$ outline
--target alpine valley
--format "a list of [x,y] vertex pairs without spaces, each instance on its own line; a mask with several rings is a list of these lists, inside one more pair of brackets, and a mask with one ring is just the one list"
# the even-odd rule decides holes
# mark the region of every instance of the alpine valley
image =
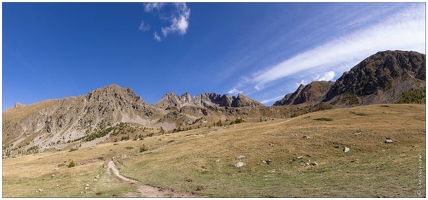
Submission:
[[[415,197],[419,188],[417,176],[419,164],[425,169],[425,124],[426,56],[422,53],[396,50],[379,52],[365,59],[335,81],[315,81],[305,85],[300,85],[295,92],[288,94],[271,106],[267,106],[242,94],[231,96],[227,94],[206,93],[192,96],[188,93],[177,95],[172,92],[165,94],[156,104],[148,104],[131,89],[114,84],[93,90],[84,95],[44,101],[28,105],[17,103],[2,113],[3,197],[182,197],[186,196],[195,197]],[[149,186],[169,192],[156,195],[144,193],[144,187]],[[120,167],[120,173],[135,182],[111,174],[115,168],[110,166],[110,160]],[[421,183],[425,195],[425,178]]]

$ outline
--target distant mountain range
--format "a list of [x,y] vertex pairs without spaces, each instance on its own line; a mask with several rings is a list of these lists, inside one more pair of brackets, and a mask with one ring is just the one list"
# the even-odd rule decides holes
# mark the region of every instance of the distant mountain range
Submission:
[[412,102],[425,103],[425,55],[416,52],[396,51],[384,51],[368,57],[348,72],[344,73],[336,82],[315,81],[307,85],[300,85],[294,93],[288,94],[268,108],[257,101],[240,94],[236,96],[222,95],[214,93],[206,93],[191,97],[189,93],[178,96],[172,92],[165,95],[155,104],[149,104],[143,101],[141,97],[136,95],[131,88],[122,88],[115,84],[94,90],[85,95],[54,100],[47,100],[29,105],[17,104],[3,112],[2,129],[3,156],[19,155],[43,151],[73,148],[79,146],[91,146],[101,142],[126,138],[135,132],[141,135],[148,135],[147,129],[157,134],[162,134],[167,131],[178,131],[205,126],[227,125],[242,121],[255,122],[263,119],[289,117],[294,115],[312,111],[316,108],[330,108],[383,103]]

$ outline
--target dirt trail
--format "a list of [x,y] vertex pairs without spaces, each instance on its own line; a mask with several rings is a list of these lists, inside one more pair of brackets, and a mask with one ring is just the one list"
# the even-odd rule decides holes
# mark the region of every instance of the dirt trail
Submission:
[[168,197],[203,197],[197,195],[190,192],[174,191],[170,189],[167,189],[141,184],[138,181],[132,180],[121,175],[120,174],[113,161],[109,161],[108,165],[107,166],[108,168],[107,173],[110,174],[110,169],[112,170],[115,175],[123,180],[127,181],[131,183],[136,183],[141,194],[141,197],[159,197],[163,198]]

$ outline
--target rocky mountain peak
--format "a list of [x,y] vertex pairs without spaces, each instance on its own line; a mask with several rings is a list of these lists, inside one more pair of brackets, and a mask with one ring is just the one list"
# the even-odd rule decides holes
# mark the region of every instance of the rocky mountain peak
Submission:
[[407,51],[395,51],[387,51],[379,52],[367,58],[351,69],[348,73],[344,73],[331,88],[322,102],[328,102],[337,99],[338,96],[348,96],[345,98],[355,98],[353,102],[358,104],[383,103],[395,103],[399,98],[400,94],[412,88],[418,88],[425,84],[426,60],[425,55],[417,52]]
[[383,51],[370,56],[362,61],[348,72],[344,72],[342,76],[334,82],[315,81],[305,86],[301,84],[294,93],[287,94],[283,99],[274,103],[275,106],[282,105],[313,104],[317,104],[323,102],[328,103],[336,107],[354,105],[364,105],[376,103],[395,103],[400,99],[402,94],[412,88],[415,89],[425,87],[426,62],[425,54],[409,51],[400,51]]
[[131,102],[135,102],[139,101],[144,104],[141,97],[136,95],[132,89],[128,87],[129,88],[123,88],[116,84],[111,84],[113,85],[105,86],[106,87],[96,89],[90,92],[86,95],[86,99],[90,102],[105,101],[110,101],[113,99],[118,99],[127,101]]

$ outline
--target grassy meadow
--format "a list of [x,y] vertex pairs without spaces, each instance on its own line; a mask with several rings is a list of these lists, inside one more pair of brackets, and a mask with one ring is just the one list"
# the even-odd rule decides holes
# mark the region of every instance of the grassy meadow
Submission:
[[[40,153],[2,160],[2,197],[123,197],[138,196],[137,185],[119,179],[112,174],[108,174],[105,164],[112,159],[123,175],[144,184],[181,191],[186,191],[209,197],[426,197],[426,120],[425,105],[413,104],[389,104],[364,106],[320,111],[286,119],[276,119],[254,123],[244,122],[233,126],[202,128],[150,137],[134,141],[130,140],[106,143],[71,151],[67,150],[50,153]],[[233,165],[242,161],[245,165],[238,168]],[[71,161],[76,162],[76,167],[68,167]],[[391,139],[393,143],[384,143],[387,138]],[[345,146],[349,148],[348,153],[343,151]],[[139,152],[144,146],[148,151]],[[93,182],[96,175],[100,178]],[[89,184],[89,189],[84,188]]]

